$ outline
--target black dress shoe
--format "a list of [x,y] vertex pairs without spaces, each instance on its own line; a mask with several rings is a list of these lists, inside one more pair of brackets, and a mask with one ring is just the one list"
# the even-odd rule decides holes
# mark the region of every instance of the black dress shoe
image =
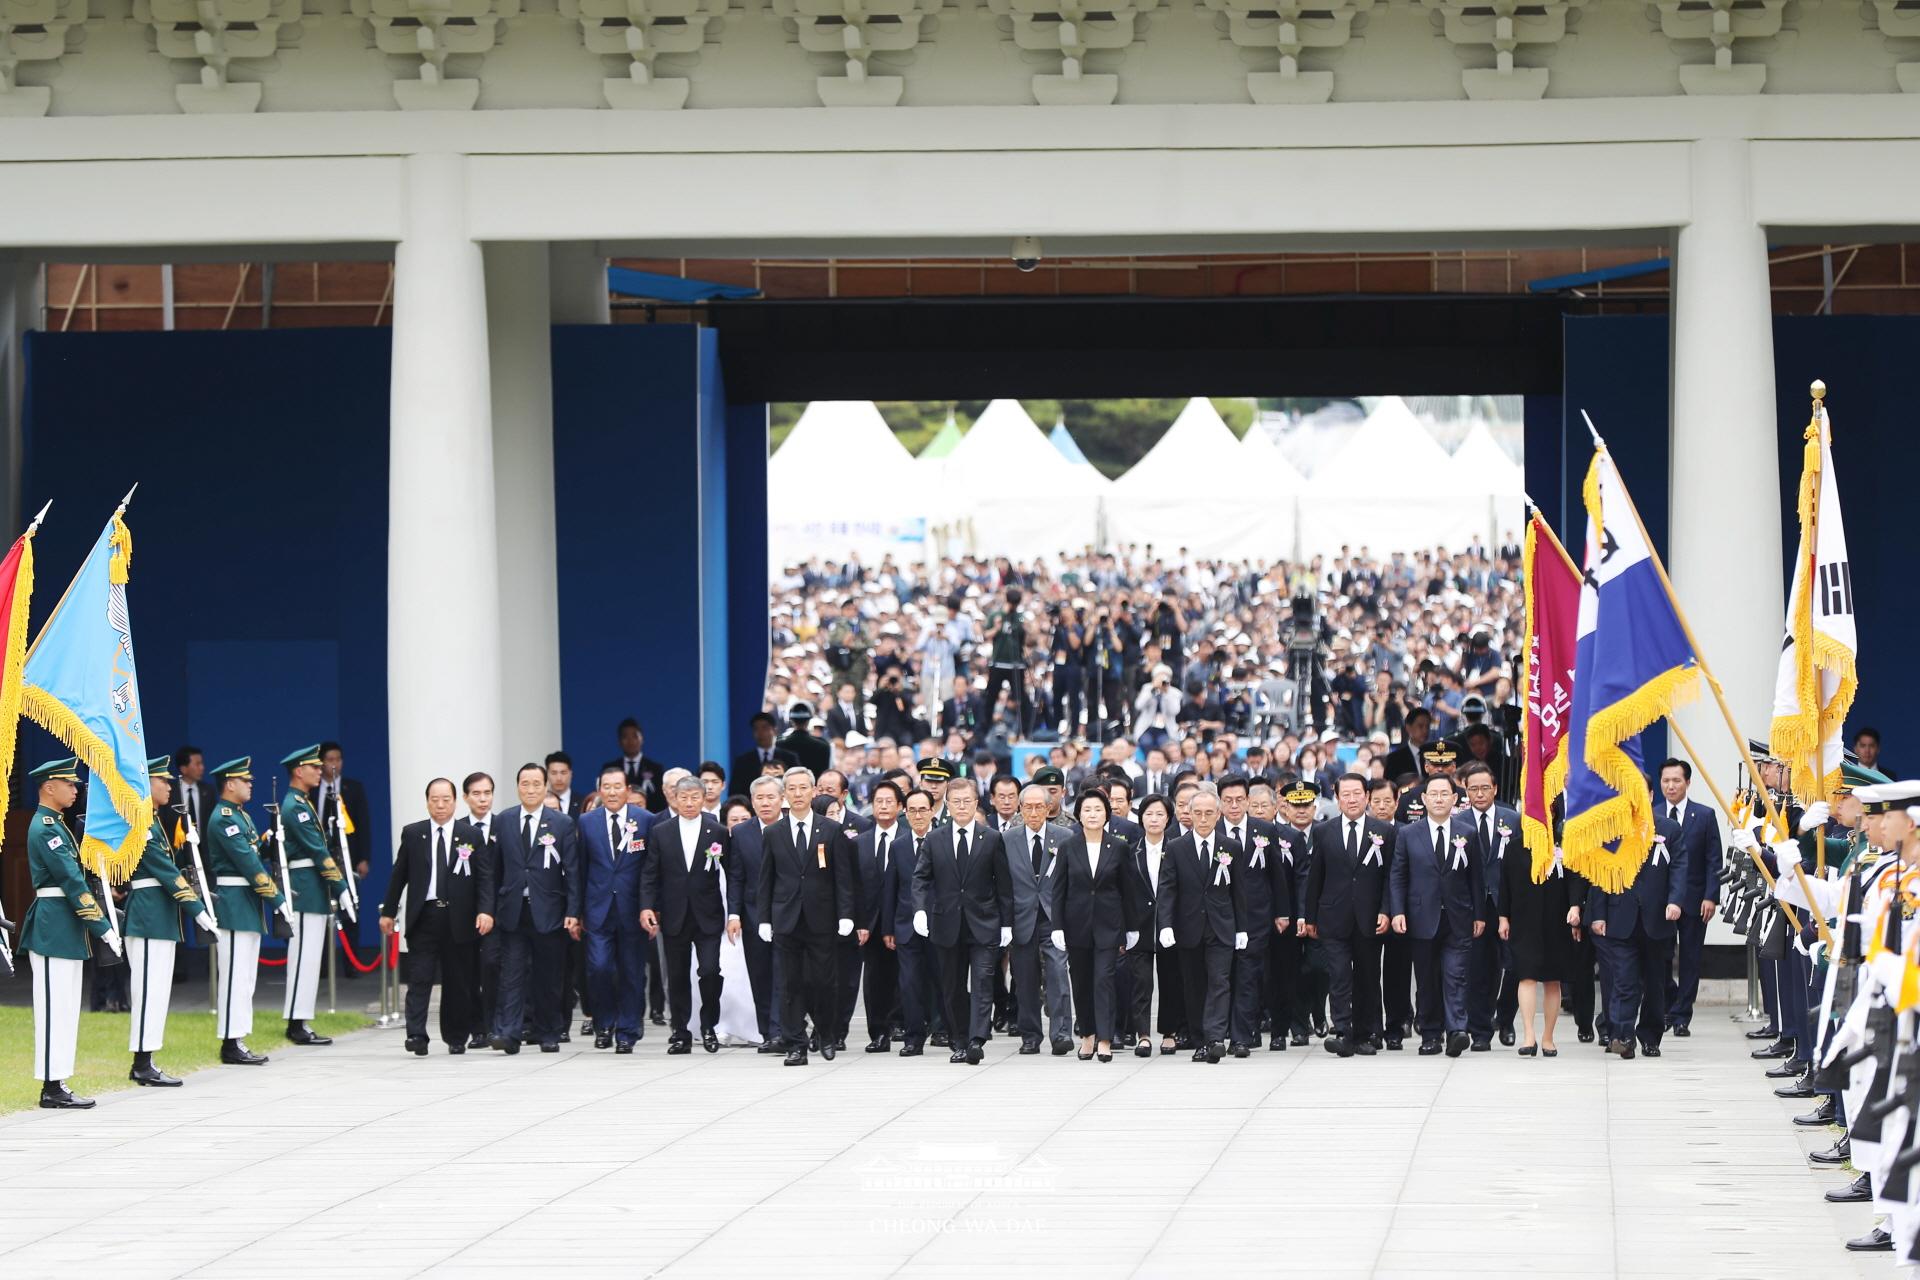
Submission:
[[557,1043],[571,1043],[571,1035],[569,1031],[563,1029],[559,1035]]
[[1809,1113],[1793,1117],[1793,1122],[1796,1126],[1811,1127],[1822,1127],[1834,1123],[1835,1103],[1831,1096],[1827,1096]]
[[1053,1056],[1064,1056],[1073,1050],[1071,1040],[1061,1039],[1054,1039],[1051,1043],[1051,1051]]
[[1817,1165],[1837,1165],[1846,1163],[1850,1158],[1850,1143],[1847,1137],[1843,1136],[1832,1147],[1824,1151],[1812,1153],[1808,1157],[1810,1162]]
[[909,1042],[904,1044],[899,1052],[900,1057],[923,1056],[924,1050],[920,1044]]
[[559,1042],[550,1040],[541,1042],[539,1050],[543,1053],[559,1053]]
[[676,1036],[670,1039],[666,1052],[670,1056],[688,1055],[691,1051],[691,1040]]
[[1027,1038],[1022,1040],[1018,1053],[1022,1055],[1038,1055],[1040,1051],[1040,1044],[1038,1038]]
[[[891,1049],[889,1036],[883,1035],[878,1038],[870,1040],[864,1050],[868,1053],[886,1053]],[[1037,1051],[1037,1041],[1034,1051]]]
[[808,1054],[805,1046],[798,1046],[788,1051],[784,1060],[784,1066],[805,1066],[808,1062]]
[[651,1014],[649,1020],[653,1026],[663,1026],[667,1025],[664,1012],[656,1011]]
[[1824,1196],[1825,1200],[1832,1203],[1852,1203],[1869,1201],[1872,1197],[1869,1175],[1863,1172],[1852,1182],[1845,1187],[1827,1191]]
[[1874,1251],[1892,1251],[1893,1243],[1890,1235],[1884,1228],[1876,1227],[1867,1234],[1847,1241],[1844,1247],[1849,1251],[1863,1252]]
[[615,1042],[614,1052],[618,1055],[629,1055],[633,1053],[635,1041],[622,1037]]
[[463,1055],[467,1050],[467,1044],[463,1041],[448,1044],[447,1048],[450,1055]]
[[253,1053],[241,1039],[230,1039],[223,1042],[220,1054],[220,1063],[227,1065],[261,1065],[267,1062],[267,1056]]
[[834,1037],[833,1046],[836,1052],[844,1052],[847,1048],[847,1043],[844,1036]]
[[984,1056],[982,1043],[976,1040],[971,1042],[964,1053],[965,1060],[972,1065],[977,1065],[982,1062]]
[[1222,1047],[1219,1042],[1210,1042],[1205,1048],[1206,1059],[1209,1063],[1216,1064],[1222,1060],[1223,1054]]
[[96,1104],[94,1100],[73,1094],[62,1081],[49,1081],[44,1083],[38,1102],[39,1107],[45,1109],[92,1109]]
[[1438,1039],[1423,1038],[1417,1052],[1422,1056],[1431,1056],[1441,1054],[1443,1046]]
[[1672,1027],[1672,1034],[1677,1037],[1686,1038],[1690,1037],[1690,1028],[1685,1024],[1677,1024]]
[[1452,1058],[1457,1058],[1468,1049],[1470,1038],[1465,1032],[1449,1032],[1446,1038],[1446,1055]]
[[1151,1058],[1153,1054],[1153,1046],[1147,1038],[1140,1038],[1134,1049],[1135,1056],[1141,1058]]
[[823,1038],[820,1047],[820,1056],[827,1061],[832,1061],[836,1055],[837,1049],[834,1041]]
[[1624,1060],[1631,1060],[1634,1055],[1634,1045],[1632,1041],[1620,1040],[1609,1040],[1606,1047],[1606,1052],[1620,1057]]
[[331,1038],[313,1032],[303,1020],[290,1020],[287,1025],[286,1038],[293,1044],[307,1046],[320,1046],[332,1044]]
[[1270,1039],[1268,1046],[1269,1051],[1276,1052],[1285,1051],[1289,1046],[1288,1038],[1283,1034],[1274,1034]]
[[603,1050],[611,1047],[613,1038],[611,1030],[603,1030],[594,1034],[594,1048]]
[[1327,1052],[1336,1056],[1344,1058],[1353,1056],[1353,1050],[1346,1038],[1337,1034],[1326,1037],[1323,1041],[1323,1049]]
[[403,1045],[407,1051],[419,1056],[427,1055],[431,1043],[427,1037],[408,1038]]
[[991,1026],[993,1031],[1001,1033],[1005,1033],[1008,1029],[1008,1021],[1004,1013],[996,1013],[992,1019]]
[[1779,1033],[1777,1028],[1770,1026],[1765,1026],[1744,1032],[1744,1038],[1751,1040],[1771,1040],[1778,1037]]
[[1291,1044],[1296,1047],[1303,1047],[1309,1044],[1309,1034],[1303,1031],[1295,1031],[1291,1038]]
[[1242,1059],[1250,1057],[1250,1051],[1246,1045],[1242,1043],[1236,1042],[1230,1045],[1229,1051],[1232,1057]]
[[1577,1032],[1577,1040],[1581,1043],[1592,1043],[1595,1039],[1595,1034],[1593,1030],[1589,1028],[1587,1029],[1579,1029]]
[[1803,1077],[1793,1081],[1789,1084],[1778,1087],[1774,1090],[1775,1096],[1790,1099],[1805,1099],[1817,1096],[1817,1092],[1812,1086],[1810,1080]]
[[1790,1042],[1782,1041],[1778,1041],[1751,1052],[1750,1056],[1756,1060],[1763,1060],[1789,1058],[1794,1057],[1794,1047]]
[[1201,1063],[1205,1063],[1209,1060],[1207,1048],[1203,1046],[1195,1049],[1192,1054],[1192,1061]]
[[152,1064],[150,1057],[145,1061],[136,1063],[129,1072],[129,1079],[138,1085],[149,1087],[180,1087],[182,1081],[169,1075]]
[[929,1037],[929,1042],[936,1047],[951,1047],[951,1038],[946,1032],[935,1032]]
[[969,1062],[969,1055],[967,1050],[957,1048],[950,1051],[949,1059],[950,1063],[959,1064],[965,1064]]
[[1390,1036],[1385,1038],[1384,1047],[1390,1051],[1402,1051],[1404,1047],[1404,1038],[1399,1036]]
[[1516,1034],[1514,1030],[1510,1029],[1501,1029],[1498,1034],[1499,1041],[1503,1047],[1513,1047],[1516,1043]]
[[711,1027],[702,1032],[702,1045],[707,1053],[717,1053],[720,1047],[716,1032]]
[[585,1018],[580,1025],[580,1033],[582,1036],[591,1035],[598,1035],[593,1018]]
[[1490,1052],[1491,1048],[1491,1042],[1489,1039],[1477,1038],[1472,1038],[1470,1046],[1470,1051],[1475,1052]]
[[491,1041],[487,1035],[480,1033],[475,1033],[469,1038],[467,1047],[476,1050],[487,1049],[491,1047]]
[[1641,1049],[1643,1056],[1650,1057],[1658,1057],[1662,1056],[1662,1052],[1658,1044],[1650,1043],[1643,1043]]
[[756,1049],[757,1054],[784,1054],[787,1050],[780,1044],[772,1039],[762,1042]]
[[1764,1073],[1767,1078],[1776,1079],[1783,1079],[1800,1076],[1808,1070],[1808,1063],[1804,1060],[1795,1058],[1785,1061],[1774,1067],[1769,1069]]
[[1350,1042],[1352,1053],[1359,1056],[1374,1056],[1378,1051],[1376,1045],[1369,1039],[1358,1039]]

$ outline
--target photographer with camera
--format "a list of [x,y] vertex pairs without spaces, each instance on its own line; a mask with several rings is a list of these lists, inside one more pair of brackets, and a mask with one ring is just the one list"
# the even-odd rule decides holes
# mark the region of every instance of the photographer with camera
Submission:
[[1156,602],[1148,621],[1148,634],[1159,644],[1163,657],[1170,670],[1172,681],[1177,684],[1183,680],[1185,664],[1184,640],[1186,629],[1186,621],[1174,588],[1168,587],[1160,600]]
[[869,670],[869,644],[862,632],[858,603],[850,598],[842,601],[839,614],[827,627],[823,645],[823,654],[829,667],[853,685],[857,691],[865,689]]
[[1026,628],[1021,606],[1023,594],[1019,587],[1010,586],[1005,591],[1004,604],[989,617],[987,626],[990,642],[988,679],[983,698],[990,715],[995,713],[1002,687],[1009,687],[1019,738],[1027,734],[1025,661],[1026,649]]
[[1150,682],[1135,701],[1134,718],[1136,734],[1142,748],[1149,751],[1162,746],[1177,733],[1183,701],[1180,691],[1172,686],[1172,669],[1165,663],[1158,663],[1150,670]]

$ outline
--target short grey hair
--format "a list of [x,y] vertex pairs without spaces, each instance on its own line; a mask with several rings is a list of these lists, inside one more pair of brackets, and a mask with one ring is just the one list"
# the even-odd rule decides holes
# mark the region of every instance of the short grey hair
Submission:
[[777,793],[781,786],[780,780],[769,776],[763,775],[752,780],[749,785],[749,795],[756,794],[764,788],[769,789]]
[[1021,789],[1019,800],[1021,804],[1025,804],[1031,799],[1037,799],[1043,802],[1050,803],[1051,798],[1048,789],[1036,784],[1028,784]]
[[672,783],[672,789],[675,793],[692,790],[698,790],[704,795],[704,785],[700,779],[682,771],[683,775]]
[[805,778],[811,784],[815,783],[816,779],[813,771],[806,767],[797,765],[787,769],[782,776],[783,784],[797,776]]
[[684,768],[676,766],[665,771],[662,780],[664,790],[670,791],[675,788],[681,779],[694,777],[690,771]]

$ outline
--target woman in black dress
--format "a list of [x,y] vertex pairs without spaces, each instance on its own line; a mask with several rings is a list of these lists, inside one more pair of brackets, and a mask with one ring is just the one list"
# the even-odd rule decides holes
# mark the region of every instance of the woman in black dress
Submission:
[[[1543,883],[1533,883],[1530,856],[1524,847],[1513,850],[1502,861],[1503,878],[1499,935],[1508,945],[1515,977],[1523,1042],[1516,1051],[1523,1056],[1555,1056],[1554,1031],[1560,1008],[1560,982],[1569,978],[1575,965],[1574,912],[1581,900],[1574,890],[1575,878],[1564,870],[1556,844],[1553,865]],[[1540,1006],[1545,1021],[1539,1041],[1535,1039],[1535,1006]]]
[[1097,1052],[1101,1062],[1110,1062],[1118,1015],[1117,972],[1120,953],[1138,942],[1139,923],[1142,917],[1136,874],[1131,870],[1128,842],[1106,829],[1111,814],[1109,797],[1096,787],[1081,793],[1073,809],[1081,829],[1058,845],[1053,904],[1054,943],[1067,951],[1076,1029],[1082,1040],[1079,1056],[1084,1062]]

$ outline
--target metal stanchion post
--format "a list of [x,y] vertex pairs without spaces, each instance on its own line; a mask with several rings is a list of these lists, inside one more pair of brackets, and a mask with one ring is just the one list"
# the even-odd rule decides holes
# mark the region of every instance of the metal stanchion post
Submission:
[[1748,989],[1747,1016],[1749,1020],[1766,1016],[1766,1012],[1762,1007],[1762,998],[1756,949],[1750,945],[1744,948],[1747,961],[1747,981]]
[[337,1012],[336,953],[339,947],[337,918],[330,916],[330,923],[335,927],[329,931],[329,945],[325,955],[325,961],[328,990],[328,1009],[329,1014]]
[[218,1016],[218,955],[217,934],[207,946],[209,979],[208,989],[209,1011],[217,1020]]

